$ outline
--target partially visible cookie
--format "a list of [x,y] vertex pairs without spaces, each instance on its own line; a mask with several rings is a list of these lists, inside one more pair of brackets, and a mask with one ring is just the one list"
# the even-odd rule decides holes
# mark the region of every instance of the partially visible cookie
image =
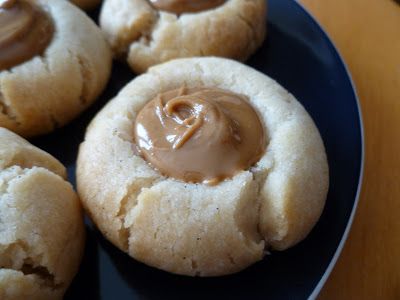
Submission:
[[80,263],[84,247],[85,234],[81,207],[78,198],[71,185],[65,180],[66,172],[62,164],[50,155],[35,147],[15,134],[0,127],[0,280],[0,299],[61,299],[76,273]]
[[[100,26],[105,33],[115,54],[126,58],[131,68],[137,73],[145,72],[150,66],[164,62],[174,58],[198,56],[218,56],[231,58],[239,60],[246,60],[263,42],[266,32],[266,0],[238,0],[216,1],[205,0],[197,1],[178,1],[116,0],[105,0],[102,9],[100,17]],[[166,10],[170,7],[177,6],[177,3],[194,3],[189,7],[185,7],[186,11]],[[210,6],[203,6],[204,2],[212,2]],[[193,7],[202,8],[198,11],[193,11]],[[191,7],[192,11],[187,12]]]
[[[0,126],[5,127],[25,137],[29,137],[50,132],[57,128],[62,126],[69,122],[95,101],[107,83],[111,68],[111,53],[108,45],[101,32],[94,22],[82,11],[67,1],[61,0],[8,0],[1,3],[2,7],[0,11]],[[14,26],[4,26],[10,22],[15,22]]]
[[94,8],[98,5],[100,4],[101,0],[69,0],[73,3],[79,7],[85,10],[89,10]]

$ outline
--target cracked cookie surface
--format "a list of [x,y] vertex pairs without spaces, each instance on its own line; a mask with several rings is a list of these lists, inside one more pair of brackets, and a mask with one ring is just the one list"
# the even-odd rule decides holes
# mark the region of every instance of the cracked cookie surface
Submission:
[[[301,241],[311,230],[322,212],[328,187],[328,165],[323,143],[318,131],[311,118],[297,100],[272,79],[238,62],[220,58],[190,58],[176,60],[150,68],[148,72],[134,79],[98,114],[88,127],[84,142],[80,146],[77,167],[78,192],[89,215],[105,236],[122,250],[146,264],[174,273],[195,276],[215,276],[237,272],[263,258],[265,248],[283,250]],[[137,115],[144,105],[158,94],[181,87],[183,85],[189,88],[202,86],[227,90],[248,97],[250,103],[259,115],[269,141],[264,154],[254,166],[214,186],[187,183],[163,176],[149,165],[137,152],[134,139],[134,125]]]
[[90,105],[99,95],[107,83],[111,68],[111,52],[100,30],[83,12],[67,1],[61,0],[29,0],[43,9],[51,18],[54,24],[55,30],[52,40],[42,55],[34,57],[30,60],[6,70],[0,71],[0,126],[5,127],[25,137],[33,136],[50,132],[56,128],[65,125]]
[[105,33],[115,54],[126,58],[132,69],[137,73],[145,72],[149,67],[175,58],[199,56],[219,56],[245,61],[263,42],[266,32],[266,0],[228,0],[224,4],[213,9],[203,11],[196,13],[184,13],[179,15],[155,9],[148,0],[105,0],[102,9],[100,17],[100,26]]
[[82,210],[78,198],[71,185],[65,181],[66,172],[62,164],[45,152],[31,145],[26,141],[4,128],[0,128],[0,298],[5,300],[18,299],[61,299],[77,271],[81,260],[84,244],[84,230]]

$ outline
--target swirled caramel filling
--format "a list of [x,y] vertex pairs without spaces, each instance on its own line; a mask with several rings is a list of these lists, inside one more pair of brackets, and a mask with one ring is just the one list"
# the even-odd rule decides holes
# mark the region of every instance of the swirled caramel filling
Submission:
[[256,112],[243,96],[225,90],[213,88],[182,88],[158,94],[155,98],[145,105],[136,118],[134,131],[136,144],[142,156],[154,167],[164,175],[188,182],[202,183],[213,185],[240,172],[249,168],[259,160],[265,149],[266,139],[263,126]]
[[151,4],[157,9],[166,11],[171,12],[176,14],[189,13],[193,13],[211,9],[219,6],[223,4],[226,0],[150,0]]
[[54,29],[52,21],[48,15],[38,7],[30,2],[25,0],[0,0],[0,70],[8,69],[24,62],[37,55],[41,55],[45,50],[53,37]]

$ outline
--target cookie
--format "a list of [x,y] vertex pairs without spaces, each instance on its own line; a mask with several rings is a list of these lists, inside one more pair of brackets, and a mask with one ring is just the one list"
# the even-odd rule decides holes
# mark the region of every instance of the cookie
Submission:
[[71,185],[66,180],[66,171],[63,165],[50,155],[43,151],[33,146],[20,137],[4,128],[0,128],[0,280],[0,299],[61,299],[76,273],[80,263],[84,247],[84,241],[85,235],[82,210],[78,198]]
[[82,11],[66,1],[60,0],[7,0],[2,2],[2,8],[0,14],[0,46],[0,126],[7,128],[25,137],[29,137],[50,132],[59,127],[63,126],[77,116],[95,100],[104,88],[109,78],[111,66],[111,52],[100,30]]
[[[174,273],[195,276],[217,276],[237,272],[263,258],[265,249],[282,250],[289,248],[305,238],[318,220],[323,209],[328,188],[328,166],[324,146],[315,124],[300,103],[274,80],[243,64],[228,59],[212,58],[178,59],[150,68],[148,72],[134,79],[94,118],[87,130],[84,142],[80,146],[77,167],[78,192],[86,210],[96,225],[111,242],[134,258],[151,266]],[[231,171],[221,163],[232,165],[239,163],[233,154],[242,144],[256,147],[249,150],[257,160],[250,160]],[[209,100],[204,88],[217,99],[212,105],[202,103]],[[224,103],[232,96],[237,97],[230,102],[241,105],[229,109]],[[217,148],[233,142],[236,150]],[[204,176],[204,165],[208,165],[212,175]],[[156,103],[152,114],[144,116],[153,104]],[[180,173],[171,171],[171,166],[186,171]],[[167,130],[167,134],[157,137],[161,130]],[[183,137],[186,145],[178,146]],[[168,127],[172,119],[176,124]],[[231,121],[221,121],[234,116]],[[208,151],[216,146],[218,151]],[[240,121],[246,113],[249,117]],[[262,129],[257,127],[260,122]]]
[[73,3],[79,7],[85,10],[89,10],[93,9],[100,4],[101,0],[69,0]]
[[[105,33],[116,56],[125,57],[134,72],[139,73],[145,72],[149,67],[175,58],[212,55],[231,58],[244,61],[262,44],[266,33],[266,0],[261,0],[191,1],[162,0],[158,1],[136,0],[106,0],[103,5],[100,17],[100,26]],[[181,6],[185,4],[184,11],[176,10],[177,3]]]

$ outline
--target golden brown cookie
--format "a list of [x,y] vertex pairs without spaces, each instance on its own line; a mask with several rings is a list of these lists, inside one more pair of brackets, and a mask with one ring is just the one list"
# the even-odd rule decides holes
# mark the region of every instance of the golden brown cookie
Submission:
[[82,11],[66,1],[60,0],[22,0],[12,1],[8,0],[2,3],[15,3],[0,11],[0,23],[9,24],[13,20],[14,27],[2,26],[0,32],[0,125],[26,137],[47,133],[67,123],[77,116],[95,100],[106,85],[110,73],[111,63],[111,56],[109,48],[100,30]]
[[0,127],[0,278],[0,299],[61,299],[76,273],[80,263],[84,247],[84,241],[85,235],[82,211],[78,198],[71,185],[65,180],[66,172],[62,164],[50,155],[35,147],[15,134]]
[[[214,1],[216,5],[204,10],[187,13],[177,13],[164,10],[166,6],[157,6],[146,0],[106,0],[103,5],[100,17],[100,26],[105,33],[115,54],[119,56],[126,56],[129,64],[136,73],[145,72],[150,66],[167,61],[174,58],[211,55],[231,58],[239,60],[246,60],[263,42],[266,32],[266,0],[238,0]],[[209,1],[185,1],[199,3]],[[163,2],[179,2],[177,1],[167,1]]]
[[[265,248],[283,250],[294,245],[306,237],[318,220],[324,206],[328,185],[328,167],[324,146],[314,122],[296,99],[272,79],[249,67],[235,61],[219,58],[192,58],[175,60],[150,68],[148,72],[134,79],[97,115],[88,128],[85,139],[80,148],[77,166],[77,176],[78,190],[85,208],[98,227],[109,240],[133,257],[147,264],[170,272],[187,275],[214,276],[227,274],[239,271],[262,258]],[[163,175],[149,164],[137,151],[138,142],[135,136],[135,121],[144,106],[159,95],[183,86],[189,89],[203,87],[226,90],[244,96],[258,114],[265,131],[265,150],[255,164],[214,185],[187,182]],[[157,112],[165,111],[165,106]]]

